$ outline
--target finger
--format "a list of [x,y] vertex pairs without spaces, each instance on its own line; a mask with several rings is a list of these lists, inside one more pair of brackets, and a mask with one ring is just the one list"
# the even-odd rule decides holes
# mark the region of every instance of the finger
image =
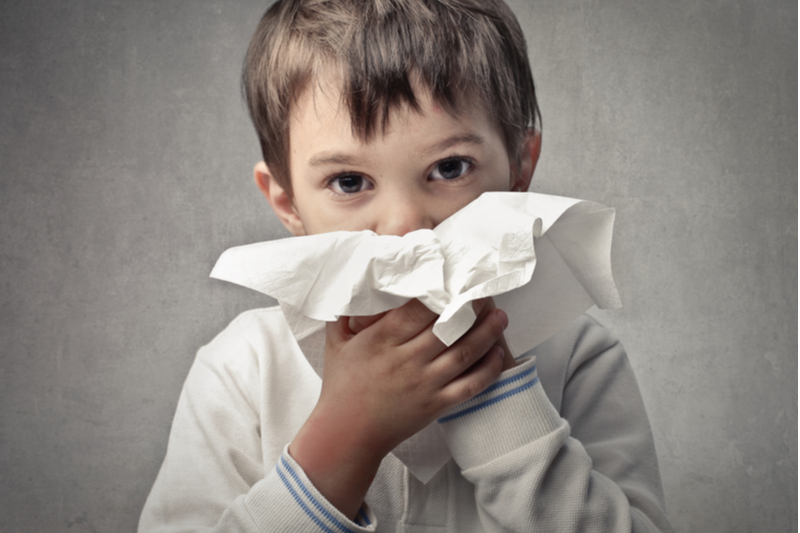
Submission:
[[439,376],[443,383],[447,383],[466,371],[490,350],[492,346],[497,344],[508,322],[507,315],[501,310],[495,309],[490,312],[466,334],[448,349],[440,354],[432,363],[431,369]]
[[437,319],[438,315],[429,309],[417,299],[413,299],[402,306],[393,310],[389,311],[381,322],[381,334],[383,338],[388,344],[396,346],[404,344],[421,333]]
[[503,349],[505,354],[504,361],[503,370],[507,370],[516,366],[517,364],[515,359],[511,351],[503,334],[501,335],[496,344],[498,346]]
[[412,339],[405,343],[405,347],[418,355],[420,360],[428,362],[431,361],[448,349],[448,346],[437,337],[433,332],[433,327],[435,323],[434,321]]
[[[496,344],[504,350],[505,356],[503,369],[506,370],[515,366],[516,366],[516,362],[504,336],[505,335],[501,335]],[[496,305],[492,297],[487,297],[482,311],[475,311],[478,317],[476,321],[477,323],[490,312],[496,308]]]
[[477,299],[472,301],[473,310],[476,316],[479,319],[483,318],[484,315],[490,311],[495,308],[494,302],[491,297]]
[[[430,324],[426,329],[422,331],[414,338],[408,342],[408,347],[416,351],[424,359],[433,359],[448,348],[433,332],[433,324]],[[472,329],[482,322],[490,311],[496,308],[492,298],[488,297],[472,301],[473,310],[477,317]],[[501,336],[502,342],[500,345],[508,354],[508,348]]]
[[506,353],[498,346],[493,346],[479,361],[468,370],[449,382],[443,389],[441,397],[447,409],[471,399],[484,391],[495,382],[503,371],[503,360]]
[[339,344],[346,341],[351,334],[347,325],[347,321],[348,317],[341,317],[336,321],[326,323],[326,343],[330,343]]
[[492,297],[487,297],[482,299],[473,301],[473,309],[476,315],[476,319],[471,329],[473,329],[485,319],[493,310],[498,309]]
[[349,317],[348,324],[349,329],[354,335],[359,333],[386,315],[386,312],[370,316],[355,316]]

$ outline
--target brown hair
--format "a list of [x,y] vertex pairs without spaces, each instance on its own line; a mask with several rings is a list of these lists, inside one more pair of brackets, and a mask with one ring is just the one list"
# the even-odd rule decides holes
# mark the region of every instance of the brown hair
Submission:
[[537,126],[540,116],[523,33],[513,13],[501,0],[279,0],[263,16],[250,43],[243,70],[243,89],[253,123],[257,132],[265,162],[284,189],[291,194],[288,124],[290,108],[312,81],[317,81],[332,68],[341,70],[343,100],[349,112],[354,135],[366,141],[385,128],[392,110],[404,103],[418,111],[419,105],[413,89],[419,80],[436,102],[452,114],[457,114],[459,104],[468,97],[478,99],[500,125],[510,159],[516,160],[528,130]]

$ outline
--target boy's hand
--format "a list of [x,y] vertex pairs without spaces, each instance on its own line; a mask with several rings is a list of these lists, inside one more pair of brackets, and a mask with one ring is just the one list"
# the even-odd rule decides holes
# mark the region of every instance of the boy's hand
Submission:
[[[374,323],[386,314],[385,312],[376,315],[368,316],[353,316],[348,318],[348,326],[352,333],[357,334],[364,329]],[[473,307],[479,321],[484,318],[486,314],[497,308],[492,297],[483,299],[473,302]],[[507,370],[516,366],[516,362],[502,334],[497,343],[505,352],[503,371]]]
[[507,324],[506,313],[493,308],[488,299],[475,303],[478,318],[472,328],[452,346],[446,347],[431,331],[437,316],[416,299],[382,315],[357,319],[345,317],[327,325],[327,339],[321,396],[314,410],[290,446],[290,452],[320,492],[347,516],[354,517],[383,457],[401,442],[426,426],[448,409],[477,395],[494,382],[504,368],[504,350],[497,345]]

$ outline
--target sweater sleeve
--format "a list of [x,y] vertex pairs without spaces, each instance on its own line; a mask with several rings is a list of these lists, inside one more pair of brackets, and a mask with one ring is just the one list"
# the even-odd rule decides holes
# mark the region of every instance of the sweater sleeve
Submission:
[[283,444],[283,451],[274,463],[265,464],[262,453],[262,439],[269,440],[275,436],[263,435],[258,410],[259,357],[247,338],[247,317],[240,317],[211,343],[200,350],[184,384],[175,414],[164,461],[141,515],[138,532],[143,533],[233,532],[354,533],[375,531],[376,519],[367,505],[363,506],[356,523],[344,516],[317,491],[288,453],[288,443]]
[[486,531],[631,532],[672,532],[665,513],[660,478],[650,426],[636,381],[623,348],[605,329],[585,317],[568,333],[537,356],[564,358],[560,413],[548,399],[537,372],[535,356],[503,374],[494,385],[475,398],[454,408],[438,420],[461,473],[474,485],[478,512]]

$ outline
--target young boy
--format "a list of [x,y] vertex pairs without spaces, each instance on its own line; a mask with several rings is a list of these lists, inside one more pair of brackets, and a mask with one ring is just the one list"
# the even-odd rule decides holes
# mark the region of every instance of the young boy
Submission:
[[[261,531],[322,532],[391,531],[669,531],[664,511],[658,469],[647,416],[623,349],[603,327],[584,317],[516,361],[501,336],[509,319],[487,299],[475,304],[478,321],[459,341],[447,348],[430,331],[436,316],[416,299],[376,317],[346,318],[327,325],[325,345],[297,344],[277,307],[244,313],[198,354],[179,401],[166,457],[143,512],[139,531]],[[363,229],[394,235],[434,227],[486,191],[527,191],[539,154],[538,111],[524,38],[513,13],[499,0],[288,0],[274,4],[261,21],[249,49],[244,72],[245,91],[265,159],[255,167],[255,181],[284,225],[295,235]],[[437,418],[453,458],[427,483],[419,482],[390,451]]]

